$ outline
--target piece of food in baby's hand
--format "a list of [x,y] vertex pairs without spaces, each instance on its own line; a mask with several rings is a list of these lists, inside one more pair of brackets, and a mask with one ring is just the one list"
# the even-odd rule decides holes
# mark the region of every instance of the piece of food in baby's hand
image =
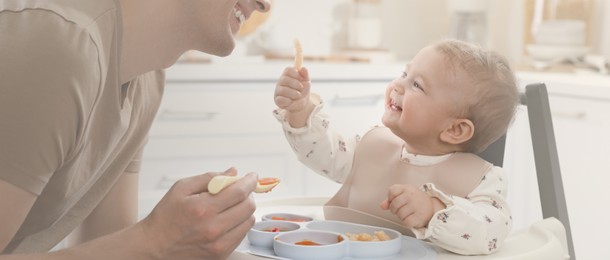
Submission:
[[294,41],[295,58],[294,63],[294,67],[297,71],[301,69],[303,61],[302,46],[300,42],[296,37]]
[[[235,182],[244,176],[233,176],[219,175],[212,178],[208,184],[208,192],[212,194],[216,194],[218,193],[227,186]],[[260,178],[257,182],[257,186],[254,192],[259,193],[263,193],[271,191],[280,181],[278,178],[267,177],[265,178]]]

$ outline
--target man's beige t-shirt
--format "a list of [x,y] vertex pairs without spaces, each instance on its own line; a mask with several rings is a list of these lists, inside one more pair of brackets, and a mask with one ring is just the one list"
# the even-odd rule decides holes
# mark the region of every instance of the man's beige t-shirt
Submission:
[[163,88],[163,72],[149,72],[124,85],[119,82],[119,62],[122,27],[120,7],[116,0],[1,0],[0,5],[0,179],[39,196],[24,223],[3,253],[38,252],[49,250],[71,232],[96,206],[122,174],[139,171],[141,153],[148,131],[158,109]]

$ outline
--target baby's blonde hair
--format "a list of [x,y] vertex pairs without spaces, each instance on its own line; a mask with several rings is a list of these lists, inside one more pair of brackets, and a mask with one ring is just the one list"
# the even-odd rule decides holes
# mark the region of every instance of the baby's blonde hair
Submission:
[[506,58],[499,54],[476,45],[457,40],[450,39],[441,41],[435,44],[436,49],[445,55],[453,66],[457,66],[468,74],[469,82],[460,83],[471,87],[467,90],[473,95],[465,95],[461,108],[456,111],[458,116],[471,120],[475,126],[475,130],[471,139],[461,145],[462,151],[476,153],[481,152],[489,145],[505,134],[513,119],[518,104],[519,94],[515,76]]

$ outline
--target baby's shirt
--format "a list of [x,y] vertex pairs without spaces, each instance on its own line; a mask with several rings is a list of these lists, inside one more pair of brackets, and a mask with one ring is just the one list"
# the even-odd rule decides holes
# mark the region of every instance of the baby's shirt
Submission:
[[[511,228],[510,210],[505,199],[507,185],[504,170],[498,167],[490,167],[476,188],[465,197],[450,196],[442,192],[432,183],[426,183],[421,187],[427,194],[438,198],[446,204],[447,208],[437,212],[431,219],[426,228],[412,229],[413,234],[420,239],[427,239],[441,247],[460,254],[488,254],[497,250],[501,245]],[[318,173],[339,183],[344,183],[352,170],[355,150],[360,141],[360,136],[346,138],[329,130],[330,122],[326,116],[320,113],[321,104],[315,108],[309,119],[306,127],[294,129],[285,121],[285,111],[277,109],[274,113],[277,119],[282,122],[285,135],[300,161]],[[425,156],[410,154],[403,147],[400,160],[408,160],[410,164],[422,166],[438,164],[448,159],[452,154],[440,156]]]

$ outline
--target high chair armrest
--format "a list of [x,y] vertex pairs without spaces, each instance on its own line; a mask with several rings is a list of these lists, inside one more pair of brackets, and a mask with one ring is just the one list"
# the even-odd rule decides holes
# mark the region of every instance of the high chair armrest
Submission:
[[438,260],[458,260],[467,259],[488,260],[527,260],[550,259],[565,260],[570,259],[568,251],[567,241],[565,229],[562,223],[555,218],[550,217],[535,223],[528,227],[511,233],[506,239],[502,248],[493,254],[482,256],[465,256],[453,254],[443,249],[437,248],[439,253]]

